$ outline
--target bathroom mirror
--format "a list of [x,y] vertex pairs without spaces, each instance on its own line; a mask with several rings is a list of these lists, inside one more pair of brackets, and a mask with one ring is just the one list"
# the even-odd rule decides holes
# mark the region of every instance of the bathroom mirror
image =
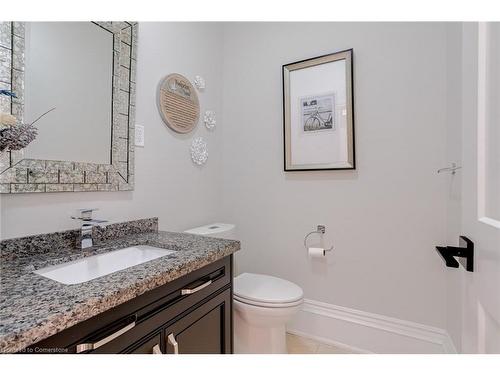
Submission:
[[137,44],[137,22],[0,22],[0,90],[10,90],[16,97],[0,96],[0,111],[16,116],[18,123],[31,123],[48,111],[44,116],[34,123],[38,134],[34,140],[21,150],[7,149],[0,152],[0,193],[79,191],[113,191],[133,189],[134,166],[134,148],[135,79]]

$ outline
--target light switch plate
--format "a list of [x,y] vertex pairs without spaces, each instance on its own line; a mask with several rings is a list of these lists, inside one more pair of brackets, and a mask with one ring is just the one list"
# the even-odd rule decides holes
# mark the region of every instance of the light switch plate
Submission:
[[144,126],[135,124],[135,146],[144,147],[144,138],[145,137],[144,130]]

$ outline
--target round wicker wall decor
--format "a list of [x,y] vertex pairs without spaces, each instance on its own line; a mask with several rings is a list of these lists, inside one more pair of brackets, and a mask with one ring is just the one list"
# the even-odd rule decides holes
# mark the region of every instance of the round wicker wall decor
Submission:
[[181,133],[189,133],[197,126],[199,118],[200,109],[198,97],[196,91],[190,81],[185,77],[176,73],[168,75],[160,81],[158,92],[158,105],[160,114],[166,125],[176,132]]

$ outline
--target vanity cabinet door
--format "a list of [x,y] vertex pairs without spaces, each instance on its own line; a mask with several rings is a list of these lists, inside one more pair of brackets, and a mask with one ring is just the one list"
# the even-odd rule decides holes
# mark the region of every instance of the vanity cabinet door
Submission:
[[232,353],[231,300],[231,295],[230,288],[226,290],[198,307],[192,310],[171,325],[167,326],[164,330],[164,335],[166,354],[227,354]]
[[127,353],[136,354],[162,354],[161,341],[161,336],[162,335],[158,334],[153,337],[147,340],[138,346],[127,352]]

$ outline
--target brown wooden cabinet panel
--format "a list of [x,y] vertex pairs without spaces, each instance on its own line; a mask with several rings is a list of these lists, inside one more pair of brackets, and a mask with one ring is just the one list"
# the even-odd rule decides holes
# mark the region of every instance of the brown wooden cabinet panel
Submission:
[[232,352],[231,317],[231,291],[228,289],[197,308],[188,313],[173,324],[164,329],[165,345],[167,354],[228,354]]
[[162,335],[158,334],[153,337],[147,340],[138,346],[127,352],[127,353],[136,354],[162,354],[161,345],[161,336]]

